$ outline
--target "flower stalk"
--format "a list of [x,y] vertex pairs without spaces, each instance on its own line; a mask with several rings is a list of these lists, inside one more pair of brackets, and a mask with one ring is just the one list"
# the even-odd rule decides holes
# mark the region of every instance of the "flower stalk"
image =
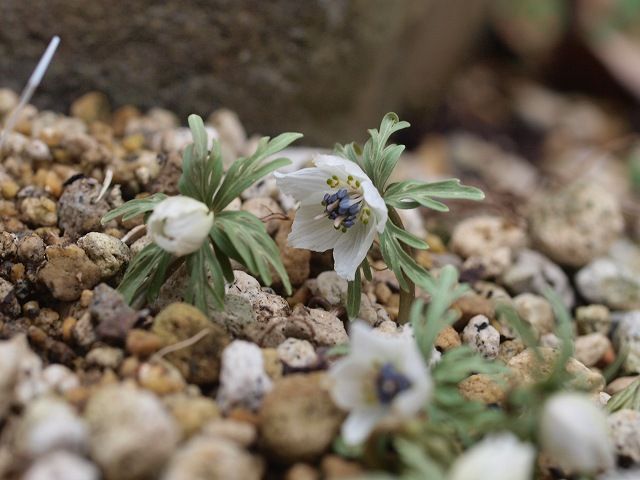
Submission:
[[[404,324],[408,322],[413,302],[415,299],[415,284],[411,279],[407,278],[407,289],[400,289],[400,293],[399,308],[397,320],[398,324]],[[391,207],[388,210],[389,219],[398,227],[404,230],[404,226],[400,216],[395,208]],[[402,246],[404,250],[409,256],[413,258],[415,254],[414,250],[410,245],[404,244]]]

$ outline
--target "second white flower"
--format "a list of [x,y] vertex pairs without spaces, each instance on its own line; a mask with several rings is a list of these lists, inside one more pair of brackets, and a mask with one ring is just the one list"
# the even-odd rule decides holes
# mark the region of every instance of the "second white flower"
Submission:
[[187,196],[174,196],[166,199],[157,205],[148,220],[147,224],[150,235],[153,241],[164,250],[179,256],[187,255],[198,250],[207,237],[213,224],[213,214],[205,204]]

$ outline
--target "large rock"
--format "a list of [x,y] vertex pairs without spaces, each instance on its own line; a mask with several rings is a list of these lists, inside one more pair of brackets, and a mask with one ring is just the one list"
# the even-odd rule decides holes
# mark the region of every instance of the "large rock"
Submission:
[[154,319],[152,331],[161,338],[165,346],[175,345],[179,343],[190,339],[197,335],[204,335],[201,339],[191,345],[185,344],[185,346],[166,355],[166,359],[176,367],[188,382],[199,384],[208,384],[217,382],[220,368],[220,358],[224,349],[230,340],[225,331],[219,326],[211,321],[199,310],[194,306],[184,303],[173,303],[161,311]]
[[260,414],[261,424],[261,442],[266,451],[283,462],[290,463],[315,459],[328,449],[332,441],[337,434],[344,415],[333,403],[326,387],[326,374],[320,373],[307,375],[291,375],[276,382],[272,391],[265,397]]
[[45,47],[45,40],[58,33],[63,41],[35,101],[45,107],[65,108],[80,93],[96,89],[107,93],[115,105],[133,103],[147,107],[161,105],[176,110],[182,118],[193,112],[204,114],[221,105],[236,110],[250,131],[269,133],[285,130],[304,131],[308,140],[327,144],[361,138],[366,128],[374,126],[386,111],[405,108],[417,112],[434,100],[453,67],[471,47],[483,20],[487,2],[412,0],[390,3],[383,0],[323,0],[266,2],[211,0],[113,2],[108,0],[96,0],[88,4],[58,0],[27,2],[16,0],[5,0],[2,6],[0,58],[1,79],[14,89],[21,89]]
[[559,190],[544,192],[531,202],[529,216],[531,237],[535,246],[553,260],[563,265],[574,267],[581,267],[608,251],[613,242],[619,237],[624,227],[624,221],[618,200],[614,194],[593,182],[578,181]]
[[92,395],[87,404],[84,415],[90,431],[90,449],[92,458],[103,470],[106,480],[139,480],[149,478],[155,478],[173,451],[179,439],[179,431],[175,422],[157,397],[147,391],[124,385],[110,385],[99,389]]

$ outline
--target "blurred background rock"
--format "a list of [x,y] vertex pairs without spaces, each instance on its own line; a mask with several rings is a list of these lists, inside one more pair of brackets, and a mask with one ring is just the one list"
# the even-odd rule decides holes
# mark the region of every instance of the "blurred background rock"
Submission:
[[269,1],[245,0],[115,1],[107,0],[2,0],[0,19],[0,85],[21,89],[48,40],[55,34],[61,35],[62,45],[34,101],[39,107],[65,110],[82,93],[97,90],[105,93],[111,105],[161,106],[175,111],[183,118],[192,112],[204,115],[222,106],[236,111],[249,131],[270,134],[287,130],[304,131],[307,143],[327,145],[364,136],[365,129],[376,125],[384,112],[394,110],[415,124],[414,136],[433,119],[454,74],[489,51],[508,57],[513,64],[559,87],[587,89],[624,99],[640,97],[640,3],[636,0],[283,0]]
[[39,106],[64,109],[83,91],[96,90],[104,91],[115,106],[130,103],[145,107],[164,106],[184,117],[190,113],[206,114],[222,105],[236,111],[249,130],[269,133],[290,130],[306,132],[308,142],[330,143],[362,136],[365,128],[373,126],[386,111],[403,106],[422,108],[432,100],[455,66],[471,48],[486,11],[487,0],[405,0],[394,2],[383,0],[230,0],[128,1],[96,0],[2,0],[0,19],[0,84],[20,89],[49,38],[58,33],[63,42],[36,100]]

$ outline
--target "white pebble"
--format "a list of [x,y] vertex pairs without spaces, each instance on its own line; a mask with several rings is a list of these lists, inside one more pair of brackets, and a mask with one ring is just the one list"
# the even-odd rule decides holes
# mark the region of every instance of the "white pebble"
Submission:
[[223,351],[221,361],[220,384],[217,400],[221,408],[226,411],[237,406],[242,406],[253,410],[258,409],[264,396],[272,387],[272,383],[264,369],[264,362],[261,349],[253,343],[236,339]]
[[495,359],[499,354],[500,334],[494,327],[490,325],[489,319],[483,315],[477,315],[470,319],[467,325],[462,332],[462,341],[467,344],[474,350],[479,353],[485,358],[490,359]]

